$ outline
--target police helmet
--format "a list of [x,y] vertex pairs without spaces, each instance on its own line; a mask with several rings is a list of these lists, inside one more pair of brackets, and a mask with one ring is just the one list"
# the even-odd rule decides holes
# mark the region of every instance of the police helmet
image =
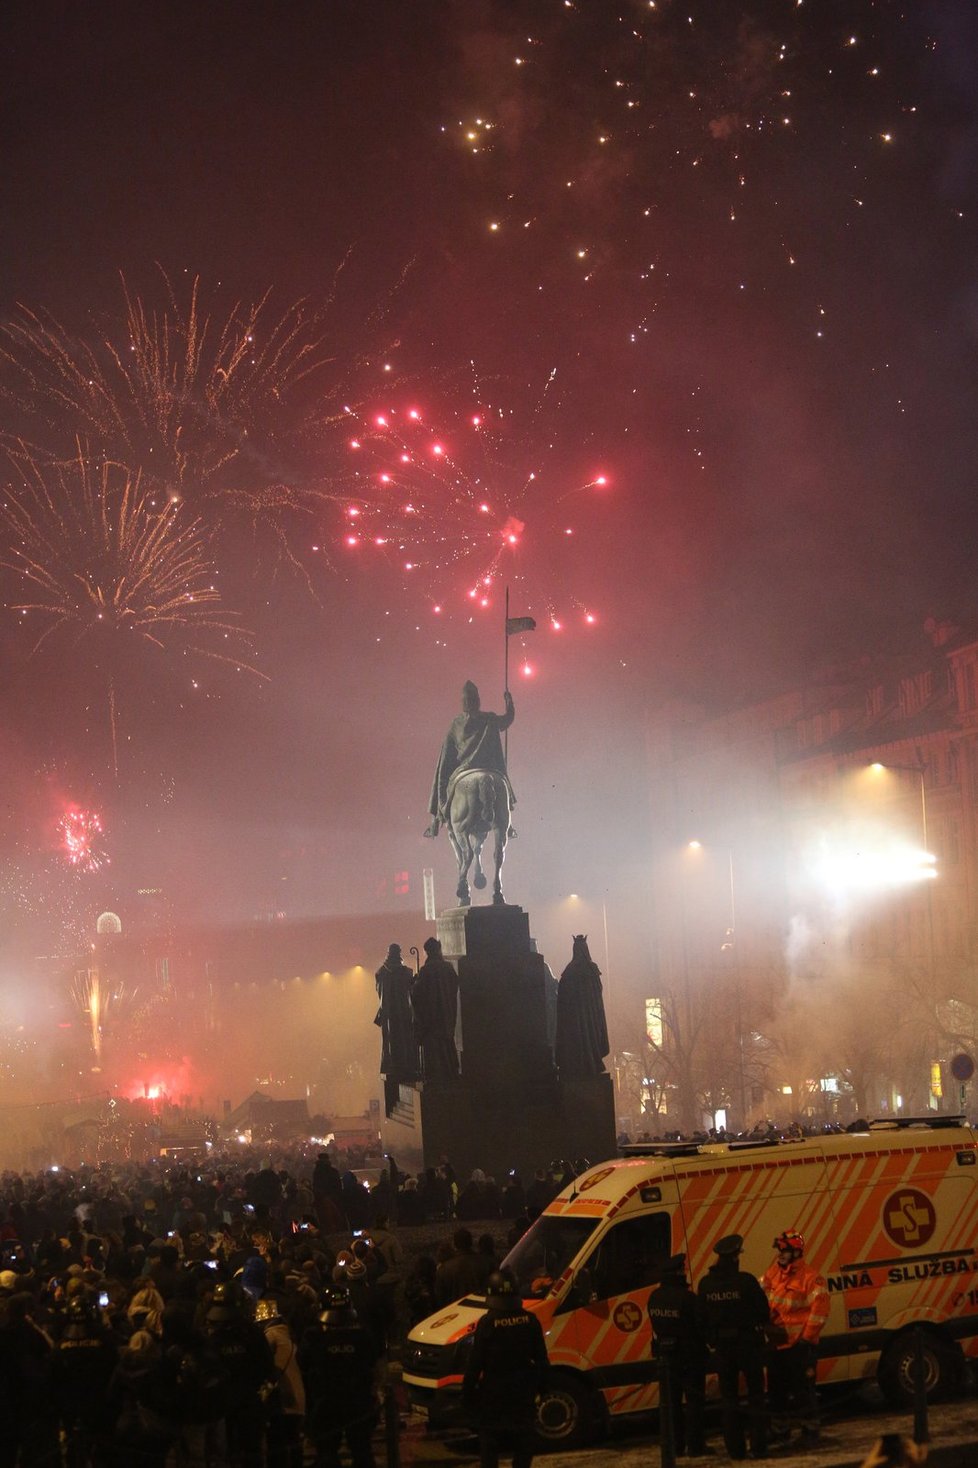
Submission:
[[236,1281],[220,1281],[215,1285],[212,1295],[212,1305],[232,1311],[240,1311],[242,1302],[240,1288]]
[[735,1257],[742,1253],[743,1247],[743,1238],[738,1234],[732,1234],[723,1237],[714,1244],[714,1252],[721,1258]]
[[278,1303],[274,1298],[263,1297],[256,1302],[254,1314],[255,1321],[263,1325],[281,1319],[281,1314]]
[[506,1309],[515,1304],[522,1303],[517,1278],[509,1268],[494,1270],[488,1277],[486,1283],[486,1298],[487,1308],[498,1310]]
[[68,1300],[66,1311],[67,1319],[74,1324],[91,1323],[95,1321],[96,1315],[94,1304],[90,1297],[84,1293],[78,1293]]
[[323,1292],[322,1301],[324,1308],[319,1318],[322,1325],[328,1327],[343,1326],[357,1323],[357,1315],[350,1302],[349,1290],[333,1286]]
[[662,1266],[662,1272],[663,1276],[676,1276],[685,1274],[686,1261],[686,1257],[685,1253],[677,1253],[669,1258]]
[[799,1258],[804,1254],[805,1244],[803,1236],[794,1229],[786,1229],[773,1240],[773,1248],[779,1252],[790,1251],[795,1259]]

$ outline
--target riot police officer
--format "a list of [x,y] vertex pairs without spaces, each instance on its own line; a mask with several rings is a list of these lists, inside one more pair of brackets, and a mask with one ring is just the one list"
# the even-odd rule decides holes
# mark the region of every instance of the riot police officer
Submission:
[[685,1271],[686,1255],[678,1254],[669,1259],[663,1268],[661,1284],[649,1294],[647,1309],[653,1334],[652,1355],[659,1363],[661,1435],[665,1441],[672,1430],[677,1456],[698,1456],[704,1453],[705,1383],[707,1348],[703,1305],[690,1288]]
[[497,1468],[501,1449],[511,1448],[513,1468],[529,1468],[532,1458],[536,1398],[544,1388],[548,1367],[546,1344],[538,1318],[525,1309],[515,1275],[508,1268],[493,1271],[486,1280],[486,1312],[478,1322],[463,1382],[463,1402],[479,1435],[481,1468]]
[[374,1379],[378,1350],[372,1335],[358,1320],[346,1290],[335,1288],[324,1295],[325,1306],[318,1327],[308,1331],[299,1348],[298,1359],[306,1391],[306,1430],[316,1449],[315,1468],[340,1468],[340,1448],[345,1437],[354,1468],[374,1468],[371,1438],[378,1414]]
[[719,1239],[714,1246],[717,1259],[700,1283],[698,1293],[705,1309],[708,1342],[714,1352],[721,1400],[722,1428],[726,1449],[732,1459],[744,1459],[748,1448],[739,1396],[741,1374],[746,1381],[748,1414],[747,1426],[752,1457],[767,1457],[767,1432],[764,1398],[764,1368],[765,1332],[771,1318],[766,1296],[755,1276],[739,1269],[744,1239],[735,1234]]
[[262,1463],[265,1416],[261,1395],[262,1384],[273,1379],[276,1373],[273,1353],[262,1328],[251,1319],[234,1282],[221,1282],[215,1287],[210,1307],[206,1314],[206,1332],[209,1345],[220,1361],[227,1378],[225,1426],[228,1459],[235,1468],[259,1468]]
[[112,1415],[108,1402],[108,1386],[118,1360],[118,1351],[110,1332],[101,1322],[94,1302],[83,1292],[68,1300],[67,1323],[60,1339],[53,1348],[50,1365],[53,1402],[64,1430],[66,1442],[65,1461],[72,1468],[88,1463],[99,1465],[107,1460]]

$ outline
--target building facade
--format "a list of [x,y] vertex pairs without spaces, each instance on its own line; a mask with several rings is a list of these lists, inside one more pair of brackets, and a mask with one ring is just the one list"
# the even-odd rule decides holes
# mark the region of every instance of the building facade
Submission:
[[767,1116],[830,1120],[861,1111],[968,1105],[969,1097],[949,1081],[950,1060],[973,1047],[978,993],[978,636],[931,620],[919,645],[900,657],[869,659],[734,708],[671,704],[649,714],[647,732],[651,776],[653,940],[651,1011],[662,1015],[662,1040],[648,1039],[646,1111],[689,1128],[721,1119],[740,1128]]

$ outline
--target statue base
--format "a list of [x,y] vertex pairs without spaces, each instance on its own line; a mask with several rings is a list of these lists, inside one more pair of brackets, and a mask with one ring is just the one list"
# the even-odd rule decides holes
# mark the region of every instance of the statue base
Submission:
[[557,988],[542,956],[534,951],[527,914],[519,906],[505,905],[448,909],[438,918],[437,931],[444,953],[459,973],[460,1080],[446,1085],[423,1084],[420,1092],[420,1118],[425,1166],[436,1166],[444,1155],[450,1159],[462,1185],[477,1166],[495,1177],[500,1186],[513,1168],[527,1184],[536,1170],[556,1158],[601,1160],[617,1153],[612,1080],[607,1073],[571,1078],[558,1077],[553,1065],[552,1036]]

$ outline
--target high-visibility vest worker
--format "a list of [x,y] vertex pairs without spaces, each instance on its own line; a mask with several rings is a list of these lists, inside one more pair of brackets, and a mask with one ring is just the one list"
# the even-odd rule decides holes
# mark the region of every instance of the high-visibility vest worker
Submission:
[[795,1230],[786,1230],[773,1242],[778,1254],[763,1276],[761,1282],[771,1309],[772,1323],[782,1326],[787,1336],[778,1348],[787,1349],[802,1341],[811,1345],[817,1344],[829,1312],[830,1302],[825,1280],[803,1257],[805,1244],[802,1236]]
[[804,1239],[796,1230],[786,1230],[773,1241],[778,1255],[761,1280],[771,1311],[772,1324],[782,1336],[768,1360],[768,1384],[771,1414],[771,1434],[774,1441],[787,1442],[795,1424],[801,1429],[801,1445],[810,1446],[819,1440],[819,1406],[815,1387],[817,1343],[829,1312],[829,1297],[825,1279],[804,1261]]

